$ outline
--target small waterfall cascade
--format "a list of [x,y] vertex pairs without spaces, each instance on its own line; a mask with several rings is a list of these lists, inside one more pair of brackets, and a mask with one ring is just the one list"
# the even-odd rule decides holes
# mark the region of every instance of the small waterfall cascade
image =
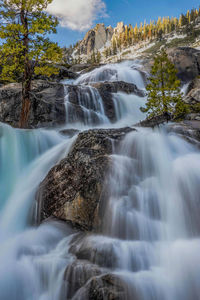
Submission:
[[112,157],[113,165],[110,171],[107,184],[108,188],[108,198],[105,210],[104,224],[102,234],[97,236],[93,235],[89,236],[77,246],[83,251],[89,249],[91,253],[90,262],[102,266],[102,272],[105,272],[104,268],[108,268],[113,273],[121,277],[127,286],[127,299],[148,300],[156,300],[199,299],[200,291],[200,265],[198,264],[200,247],[200,224],[199,220],[200,204],[199,200],[200,164],[200,155],[196,148],[174,135],[168,135],[162,132],[141,129],[126,136],[119,149],[116,150]]
[[59,299],[62,293],[65,289],[58,284],[60,278],[60,280],[69,259],[63,252],[63,247],[59,246],[59,241],[63,243],[67,236],[73,233],[71,229],[67,231],[66,226],[63,226],[59,223],[44,224],[38,228],[31,228],[30,219],[30,211],[35,201],[35,194],[40,183],[44,178],[49,170],[61,159],[67,154],[74,140],[63,137],[57,131],[37,130],[22,130],[14,129],[7,125],[0,124],[1,133],[0,140],[0,161],[1,165],[0,174],[1,178],[0,195],[0,217],[0,299],[33,300],[37,299],[42,300]]
[[[136,123],[145,119],[146,115],[140,111],[140,107],[144,106],[147,97],[139,97],[133,94],[129,95],[120,92],[116,93],[110,94],[110,99],[106,100],[106,99],[103,100],[98,90],[90,84],[97,82],[106,82],[122,81],[135,84],[140,89],[144,90],[145,86],[144,79],[139,70],[138,72],[139,65],[133,62],[129,63],[126,63],[106,65],[98,68],[86,74],[81,75],[72,85],[65,85],[65,91],[66,123],[69,127],[75,124],[87,126],[97,126],[101,125],[109,127],[109,123],[115,123],[120,121],[121,126]],[[109,107],[112,106],[115,111],[115,122],[108,117],[106,111],[112,109]],[[109,101],[111,104],[104,103]],[[105,106],[109,108],[106,110]]]
[[75,80],[74,84],[88,84],[92,82],[118,81],[122,81],[135,84],[138,88],[143,89],[145,88],[144,83],[143,77],[140,71],[136,69],[139,68],[139,64],[136,64],[132,62],[122,62],[124,63],[106,65],[101,67],[97,68],[89,73],[84,74],[79,77],[79,78]]
[[[47,220],[39,226],[35,226],[33,221],[39,208],[35,202],[35,197],[38,187],[52,167],[67,156],[77,137],[69,137],[59,133],[59,128],[52,130],[41,129],[33,130],[19,130],[0,123],[0,300],[69,300],[74,299],[69,295],[70,287],[77,278],[83,283],[89,272],[98,278],[102,275],[110,274],[120,279],[126,288],[126,296],[122,300],[200,300],[200,265],[199,261],[200,245],[200,198],[199,193],[200,171],[200,152],[196,147],[175,134],[169,133],[164,128],[156,130],[137,128],[126,135],[116,146],[113,142],[113,153],[110,157],[110,168],[105,181],[105,196],[100,204],[102,216],[102,226],[98,232],[84,233],[54,219]],[[132,127],[146,116],[139,110],[146,99],[132,94],[128,95],[120,92],[112,94],[116,119],[113,123],[107,118],[103,101],[97,89],[91,86],[90,82],[123,80],[127,82],[136,84],[138,88],[144,89],[144,82],[141,74],[137,69],[138,65],[131,62],[101,67],[87,74],[82,75],[71,85],[66,85],[66,127],[82,130],[96,128],[120,128],[124,126]],[[89,300],[83,297],[82,290],[75,287],[75,300]],[[82,254],[78,259],[72,253]],[[72,246],[76,248],[76,252],[72,252]],[[65,272],[69,266],[69,273]],[[73,263],[78,264],[71,268]]]
[[66,124],[79,123],[83,123],[84,125],[107,124],[109,123],[109,120],[105,114],[103,102],[99,93],[98,90],[93,87],[89,86],[81,86],[77,86],[75,95],[72,99],[69,89],[69,87],[65,86],[66,98],[65,96],[66,118]]

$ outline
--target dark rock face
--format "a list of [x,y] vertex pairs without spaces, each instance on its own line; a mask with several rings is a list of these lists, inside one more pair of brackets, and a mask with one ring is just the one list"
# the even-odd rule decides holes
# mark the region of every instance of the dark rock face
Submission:
[[[30,115],[28,123],[28,128],[36,128],[48,126],[55,126],[60,125],[65,123],[66,115],[65,117],[64,94],[64,89],[62,84],[55,83],[51,83],[44,81],[39,80],[33,82],[33,86],[31,97],[31,108]],[[0,88],[0,121],[5,122],[15,127],[18,127],[20,117],[21,107],[21,84],[16,84],[7,85]]]
[[118,143],[126,134],[134,129],[128,128],[123,129],[97,130],[90,130],[86,132],[80,133],[76,141],[67,157],[51,170],[40,186],[36,197],[41,211],[39,212],[40,220],[43,220],[51,216],[53,216],[66,221],[69,221],[85,230],[92,230],[99,227],[101,223],[99,210],[101,201],[105,196],[103,188],[104,184],[105,175],[110,165],[111,161],[109,157],[113,150],[113,143]]
[[130,94],[132,93],[137,95],[141,97],[144,97],[145,95],[143,91],[137,88],[138,87],[134,84],[129,83],[121,81],[118,81],[114,82],[101,82],[90,84],[97,89],[98,89],[99,93],[102,95],[107,92],[110,93],[124,92],[125,93]]
[[145,96],[143,91],[138,89],[136,85],[135,84],[127,83],[122,81],[119,81],[115,82],[102,82],[90,84],[97,89],[103,101],[105,113],[107,117],[108,117],[110,121],[114,121],[116,120],[114,100],[112,93],[123,92],[129,94],[134,94],[140,97],[144,97]]
[[168,53],[169,58],[174,64],[178,71],[178,76],[183,82],[187,82],[193,79],[200,74],[200,51],[193,48],[185,47],[178,47],[180,48],[170,49]]

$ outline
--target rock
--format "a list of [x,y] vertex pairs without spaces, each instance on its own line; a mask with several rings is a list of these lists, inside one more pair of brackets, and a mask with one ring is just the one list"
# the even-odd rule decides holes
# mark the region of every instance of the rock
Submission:
[[[72,299],[73,300],[122,300],[127,299],[127,294],[128,294],[126,285],[125,284],[122,280],[121,278],[116,275],[112,274],[106,274],[98,276],[97,276],[90,279],[85,286],[80,289],[75,295]],[[130,299],[136,300],[137,299],[134,294],[132,294]]]
[[67,295],[67,299],[71,299],[77,291],[85,285],[90,278],[98,276],[102,274],[102,272],[98,266],[91,263],[87,261],[81,260],[76,260],[70,264],[67,268],[64,275],[64,280],[67,281],[68,285]]
[[118,82],[107,82],[91,83],[90,86],[80,85],[66,85],[67,92],[68,96],[68,104],[67,121],[71,123],[79,121],[83,123],[85,122],[85,110],[82,108],[86,108],[90,113],[90,117],[92,124],[97,125],[101,123],[101,119],[99,119],[99,114],[95,112],[97,112],[100,101],[102,100],[102,104],[106,117],[111,121],[116,121],[116,116],[115,105],[114,101],[116,101],[112,94],[119,92],[123,92],[129,94],[133,93],[134,94],[141,97],[144,97],[144,92],[138,89],[136,85],[120,81]]
[[[66,115],[65,111],[64,98],[64,88],[62,84],[56,83],[51,83],[46,81],[38,80],[32,82],[31,105],[30,115],[28,123],[28,128],[36,128],[48,126],[55,126],[60,125],[65,123]],[[18,127],[20,117],[21,107],[21,84],[15,83],[0,87],[0,121],[5,122],[15,127]]]
[[70,137],[70,138],[79,133],[79,130],[75,129],[65,129],[58,131],[63,135]]
[[138,87],[134,84],[129,83],[121,81],[117,81],[113,82],[105,82],[91,83],[92,86],[96,88],[99,92],[101,94],[106,93],[104,92],[112,93],[123,92],[128,94],[132,94],[132,93],[140,97],[144,97],[145,95],[144,91],[141,90],[137,88]]
[[189,104],[193,104],[200,103],[200,78],[198,77],[194,79],[189,85],[187,93],[185,98],[184,99],[185,102]]
[[118,258],[115,251],[115,247],[112,242],[108,243],[109,242],[105,243],[104,247],[102,247],[101,242],[97,237],[98,236],[81,234],[81,235],[75,237],[71,242],[70,249],[69,247],[69,252],[75,256],[79,260],[89,261],[91,263],[100,266],[98,267],[109,269],[107,268],[113,269],[118,267],[119,266],[118,262]]
[[107,27],[106,28],[104,24],[97,24],[94,29],[92,29],[86,33],[86,34],[83,40],[79,43],[78,48],[80,49],[80,53],[82,54],[89,55],[95,51],[96,51],[105,46],[105,44],[111,40],[113,33],[113,29],[111,26]]
[[182,81],[183,82],[187,82],[193,79],[199,75],[200,73],[200,51],[196,49],[188,47],[177,47],[179,48],[174,48],[167,51],[168,53],[169,58],[174,64],[178,71],[178,76]]
[[134,94],[140,97],[144,97],[145,95],[143,91],[138,89],[136,85],[134,84],[128,83],[121,81],[118,81],[114,82],[101,82],[90,84],[97,89],[103,101],[104,108],[106,116],[108,117],[110,121],[116,121],[115,106],[115,102],[114,104],[115,99],[112,94],[112,93],[123,92],[127,94]]
[[81,73],[81,75],[84,74],[91,72],[96,69],[104,65],[102,64],[94,64],[92,65],[91,65],[84,69]]
[[77,64],[73,65],[73,66],[69,68],[69,71],[74,72],[80,72],[90,67],[92,65],[88,64]]
[[151,127],[153,128],[162,124],[170,121],[171,117],[171,115],[169,114],[163,114],[155,117],[149,118],[148,118],[143,121],[140,121],[142,122],[136,124],[135,126],[144,127]]
[[184,122],[177,123],[173,123],[168,125],[167,127],[167,131],[169,132],[173,132],[180,136],[180,137],[184,139],[190,143],[200,148],[200,121],[182,121]]
[[104,180],[111,161],[109,157],[112,153],[113,143],[118,143],[126,134],[135,129],[129,128],[122,128],[124,129],[90,130],[79,134],[79,135],[68,156],[62,160],[59,164],[52,168],[46,177],[40,185],[39,189],[36,196],[36,200],[39,202],[38,206],[41,210],[38,214],[41,221],[51,216],[54,216],[62,220],[70,221],[74,224],[79,226],[84,230],[92,230],[98,228],[101,224],[100,214],[99,211],[101,200],[105,197],[104,192]]
[[58,78],[60,80],[67,78],[70,79],[77,79],[79,77],[79,73],[78,75],[75,71],[70,70],[63,66],[58,66],[59,70],[59,72],[58,76],[54,75],[56,76],[52,76],[52,78]]

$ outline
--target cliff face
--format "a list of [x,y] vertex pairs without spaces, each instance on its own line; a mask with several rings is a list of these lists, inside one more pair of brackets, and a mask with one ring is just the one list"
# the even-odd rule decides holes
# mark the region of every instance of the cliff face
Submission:
[[80,43],[79,47],[80,51],[80,54],[90,55],[93,51],[96,51],[100,49],[105,46],[106,43],[111,41],[113,34],[113,29],[111,26],[107,27],[106,28],[104,24],[97,24],[95,28],[88,31],[84,38]]

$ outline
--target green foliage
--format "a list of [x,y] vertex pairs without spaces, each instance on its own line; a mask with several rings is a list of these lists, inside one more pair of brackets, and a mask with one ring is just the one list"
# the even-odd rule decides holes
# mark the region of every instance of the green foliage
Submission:
[[180,82],[177,77],[177,71],[174,66],[170,61],[165,50],[162,50],[160,54],[155,57],[153,65],[151,71],[151,76],[149,79],[150,83],[147,86],[148,97],[146,107],[141,110],[147,112],[149,117],[152,117],[160,115],[164,113],[169,113],[173,114],[175,118],[181,117],[182,116],[189,112],[188,107],[182,100],[182,95],[180,91]]
[[29,63],[29,77],[32,77],[33,73],[49,76],[58,72],[58,69],[49,64],[49,62],[60,62],[62,55],[62,51],[57,44],[50,41],[45,35],[51,33],[56,33],[56,27],[58,23],[57,19],[44,12],[47,7],[53,0],[0,0],[1,9],[0,10],[1,23],[0,30],[0,38],[3,39],[3,43],[0,47],[0,65],[3,67],[1,75],[1,79],[8,81],[15,81],[17,76],[21,81],[25,80],[24,73],[27,66]]

